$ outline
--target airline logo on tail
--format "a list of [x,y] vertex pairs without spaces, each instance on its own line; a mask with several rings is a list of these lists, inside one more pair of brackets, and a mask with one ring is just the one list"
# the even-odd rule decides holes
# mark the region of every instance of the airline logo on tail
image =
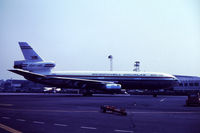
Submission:
[[43,59],[30,47],[32,46],[29,46],[27,42],[19,42],[20,47],[24,56],[25,60],[27,60],[36,62],[43,61]]
[[22,51],[23,55],[25,59],[26,60],[15,61],[14,64],[14,68],[17,68],[30,71],[33,72],[50,72],[52,68],[56,67],[55,66],[55,63],[51,62],[47,62],[43,61],[43,60],[32,48],[27,42],[19,42],[19,45]]

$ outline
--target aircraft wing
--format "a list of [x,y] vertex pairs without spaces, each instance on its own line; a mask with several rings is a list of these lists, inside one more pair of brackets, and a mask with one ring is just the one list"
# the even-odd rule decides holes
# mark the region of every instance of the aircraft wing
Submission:
[[121,89],[121,85],[113,82],[104,81],[96,80],[83,79],[77,78],[59,77],[48,76],[31,72],[19,69],[14,69],[10,70],[7,70],[17,74],[18,74],[22,76],[28,80],[38,83],[44,84],[55,87],[68,88],[79,88],[100,89],[113,90],[117,89],[117,90]]
[[27,71],[19,69],[14,69],[10,70],[7,70],[12,72],[18,74],[25,77],[32,77],[35,78],[33,77],[38,78],[44,78],[45,76],[40,74],[34,73]]

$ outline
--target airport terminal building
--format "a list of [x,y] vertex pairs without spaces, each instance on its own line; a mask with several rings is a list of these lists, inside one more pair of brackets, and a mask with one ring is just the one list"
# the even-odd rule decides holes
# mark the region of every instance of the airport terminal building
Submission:
[[189,76],[177,75],[173,75],[178,78],[179,82],[179,84],[172,89],[175,91],[184,91],[182,92],[192,91],[196,92],[198,91],[199,93],[200,89],[200,77],[194,76]]

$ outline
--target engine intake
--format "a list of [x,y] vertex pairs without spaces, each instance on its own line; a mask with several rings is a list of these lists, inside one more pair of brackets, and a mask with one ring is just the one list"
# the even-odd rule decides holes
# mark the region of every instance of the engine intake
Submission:
[[53,68],[55,67],[55,63],[53,62],[42,62],[44,61],[40,62],[31,62],[24,60],[20,60],[22,61],[15,61],[14,64],[14,68],[26,70],[33,72],[36,71],[49,71]]
[[24,69],[22,68],[27,66],[28,65],[23,63],[25,63],[25,60],[20,60],[22,61],[14,61],[14,66],[12,67],[19,69]]
[[106,84],[105,87],[106,90],[121,90],[121,85],[119,84],[112,83],[114,84],[110,83],[112,84]]

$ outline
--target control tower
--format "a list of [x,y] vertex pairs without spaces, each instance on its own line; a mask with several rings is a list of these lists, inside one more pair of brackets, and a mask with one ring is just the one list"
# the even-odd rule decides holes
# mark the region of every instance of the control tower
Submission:
[[134,71],[139,72],[140,70],[140,61],[135,61],[134,66],[133,72]]
[[113,71],[113,56],[111,55],[109,55],[108,58],[110,61],[110,71]]

